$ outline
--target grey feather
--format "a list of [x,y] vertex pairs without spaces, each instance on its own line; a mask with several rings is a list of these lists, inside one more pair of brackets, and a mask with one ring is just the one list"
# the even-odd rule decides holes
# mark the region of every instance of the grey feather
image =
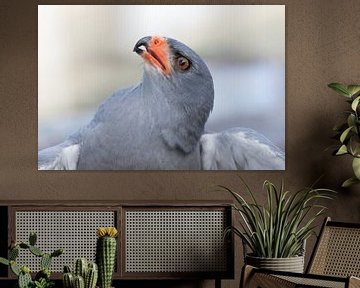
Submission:
[[209,133],[205,134],[201,137],[202,169],[207,170],[285,170],[285,155],[283,151],[269,140],[263,135],[251,129],[243,128],[232,128],[219,133]]

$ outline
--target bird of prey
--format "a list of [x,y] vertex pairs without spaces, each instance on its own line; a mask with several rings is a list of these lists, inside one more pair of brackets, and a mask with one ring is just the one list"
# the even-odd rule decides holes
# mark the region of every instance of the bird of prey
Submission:
[[139,39],[133,50],[144,59],[144,72],[140,83],[134,86],[116,91],[100,105],[92,121],[58,145],[38,151],[38,169],[43,170],[199,170],[283,170],[285,166],[284,152],[263,136],[253,130],[244,128],[234,128],[218,133],[209,133],[204,131],[205,124],[213,107],[214,97],[214,88],[211,74],[205,62],[191,49],[184,44],[172,38],[157,36],[150,36]]

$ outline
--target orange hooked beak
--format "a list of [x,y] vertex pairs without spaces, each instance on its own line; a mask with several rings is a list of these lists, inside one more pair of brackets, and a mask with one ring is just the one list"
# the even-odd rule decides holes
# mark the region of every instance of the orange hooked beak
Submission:
[[169,47],[167,42],[165,38],[158,36],[146,37],[139,40],[136,44],[134,48],[134,52],[138,54],[146,61],[155,67],[159,69],[167,76],[171,75],[171,71],[169,57]]

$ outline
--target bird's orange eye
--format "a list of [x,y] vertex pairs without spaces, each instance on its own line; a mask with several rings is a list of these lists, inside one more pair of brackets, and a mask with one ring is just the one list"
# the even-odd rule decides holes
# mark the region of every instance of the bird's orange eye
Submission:
[[176,60],[176,64],[177,68],[181,69],[179,70],[185,71],[189,69],[190,65],[190,61],[186,58],[182,56],[179,56]]

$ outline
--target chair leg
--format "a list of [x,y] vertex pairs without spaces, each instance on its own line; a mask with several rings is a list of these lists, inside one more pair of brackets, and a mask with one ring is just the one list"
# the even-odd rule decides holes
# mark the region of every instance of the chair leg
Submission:
[[254,269],[255,268],[249,265],[244,265],[244,268],[243,266],[241,276],[239,288],[245,288],[249,285]]
[[215,281],[215,288],[221,288],[221,279],[220,278],[216,278]]
[[349,276],[349,280],[348,284],[349,283],[348,287],[351,288],[360,288],[360,278],[355,277],[351,276],[350,278]]

